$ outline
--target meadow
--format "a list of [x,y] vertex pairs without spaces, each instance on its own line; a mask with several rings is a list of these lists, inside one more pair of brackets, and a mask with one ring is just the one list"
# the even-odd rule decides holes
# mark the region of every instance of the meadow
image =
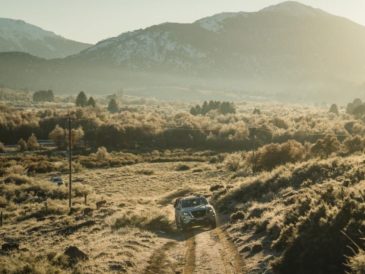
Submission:
[[[162,102],[128,97],[116,98],[120,108],[115,112],[108,111],[107,105],[110,98],[96,98],[96,107],[76,107],[70,98],[57,98],[53,103],[32,103],[23,94],[18,98],[4,96],[0,114],[0,209],[3,215],[3,224],[0,230],[1,240],[0,265],[1,273],[157,273],[210,273],[203,265],[204,251],[215,244],[223,255],[212,253],[208,259],[216,269],[227,267],[230,261],[245,273],[364,273],[365,267],[363,240],[365,197],[363,191],[365,177],[364,138],[365,126],[361,112],[362,102],[354,101],[346,107],[303,105],[257,102],[235,102],[233,111],[226,113],[219,107],[206,111],[197,111],[196,103]],[[196,231],[183,236],[175,229],[172,203],[175,199],[188,194],[200,194],[209,198],[219,212],[220,226],[214,231]],[[73,209],[68,209],[68,163],[67,159],[68,135],[67,124],[69,116],[72,122]],[[65,184],[59,186],[49,181],[52,176],[60,176]],[[235,250],[228,252],[228,242],[232,242]],[[224,260],[214,263],[212,257]]]

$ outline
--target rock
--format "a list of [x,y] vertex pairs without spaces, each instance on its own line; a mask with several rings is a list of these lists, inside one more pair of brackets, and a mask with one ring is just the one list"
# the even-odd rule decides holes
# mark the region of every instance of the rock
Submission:
[[8,252],[11,251],[15,250],[19,250],[19,243],[15,242],[6,242],[8,243],[4,243],[2,246],[2,251]]
[[70,246],[65,250],[64,255],[65,255],[69,257],[70,261],[75,263],[79,261],[80,260],[88,260],[88,255],[75,246]]

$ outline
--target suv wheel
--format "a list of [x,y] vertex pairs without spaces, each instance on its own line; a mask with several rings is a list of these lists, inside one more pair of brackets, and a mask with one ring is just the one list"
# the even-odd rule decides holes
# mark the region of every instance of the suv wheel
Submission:
[[211,221],[210,225],[212,229],[216,228],[217,226],[216,220],[212,220],[214,221]]
[[180,227],[181,231],[185,232],[186,231],[188,230],[186,225],[185,225],[181,219],[180,218],[180,222],[178,223],[180,223]]

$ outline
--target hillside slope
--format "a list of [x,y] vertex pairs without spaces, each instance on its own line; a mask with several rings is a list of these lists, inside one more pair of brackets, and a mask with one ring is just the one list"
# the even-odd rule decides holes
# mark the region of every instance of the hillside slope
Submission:
[[72,54],[76,54],[90,46],[89,44],[69,40],[57,35],[52,32],[44,30],[36,26],[27,23],[23,21],[4,18],[0,18],[0,52],[11,52],[15,51],[28,53],[39,57],[48,58],[62,58]]
[[[166,23],[135,31],[121,34],[117,37],[104,40],[78,54],[59,60],[44,62],[40,66],[29,65],[29,58],[25,57],[24,63],[13,68],[18,73],[14,79],[14,71],[9,71],[3,59],[12,62],[8,55],[0,55],[0,69],[6,72],[0,76],[0,83],[13,87],[50,88],[61,91],[69,90],[74,92],[81,88],[96,93],[106,90],[146,88],[187,87],[195,87],[220,90],[226,95],[228,91],[234,94],[233,98],[242,98],[248,94],[279,99],[322,101],[329,98],[333,101],[348,100],[348,95],[357,96],[362,93],[360,87],[364,81],[365,63],[365,27],[347,20],[295,2],[285,2],[278,5],[269,7],[257,12],[223,13],[199,20],[191,24]],[[31,67],[35,81],[23,76],[28,74]],[[156,96],[151,90],[150,96]]]

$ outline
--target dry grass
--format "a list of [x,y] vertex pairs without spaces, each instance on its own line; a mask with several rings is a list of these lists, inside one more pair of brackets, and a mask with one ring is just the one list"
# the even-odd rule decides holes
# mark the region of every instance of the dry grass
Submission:
[[[226,212],[231,214],[231,224],[229,230],[235,241],[247,258],[248,264],[252,263],[257,268],[257,260],[265,259],[265,263],[260,266],[263,270],[272,269],[276,273],[342,273],[350,268],[344,266],[348,260],[351,268],[359,265],[359,257],[352,258],[354,254],[349,247],[357,248],[342,232],[346,233],[358,246],[363,247],[361,231],[365,229],[363,222],[365,215],[365,196],[362,190],[365,182],[364,156],[354,156],[345,158],[336,157],[325,160],[311,160],[303,163],[287,165],[276,169],[269,173],[265,172],[257,176],[249,177],[238,183],[236,187],[216,199],[217,207]],[[270,258],[263,257],[265,253],[271,254]]]

